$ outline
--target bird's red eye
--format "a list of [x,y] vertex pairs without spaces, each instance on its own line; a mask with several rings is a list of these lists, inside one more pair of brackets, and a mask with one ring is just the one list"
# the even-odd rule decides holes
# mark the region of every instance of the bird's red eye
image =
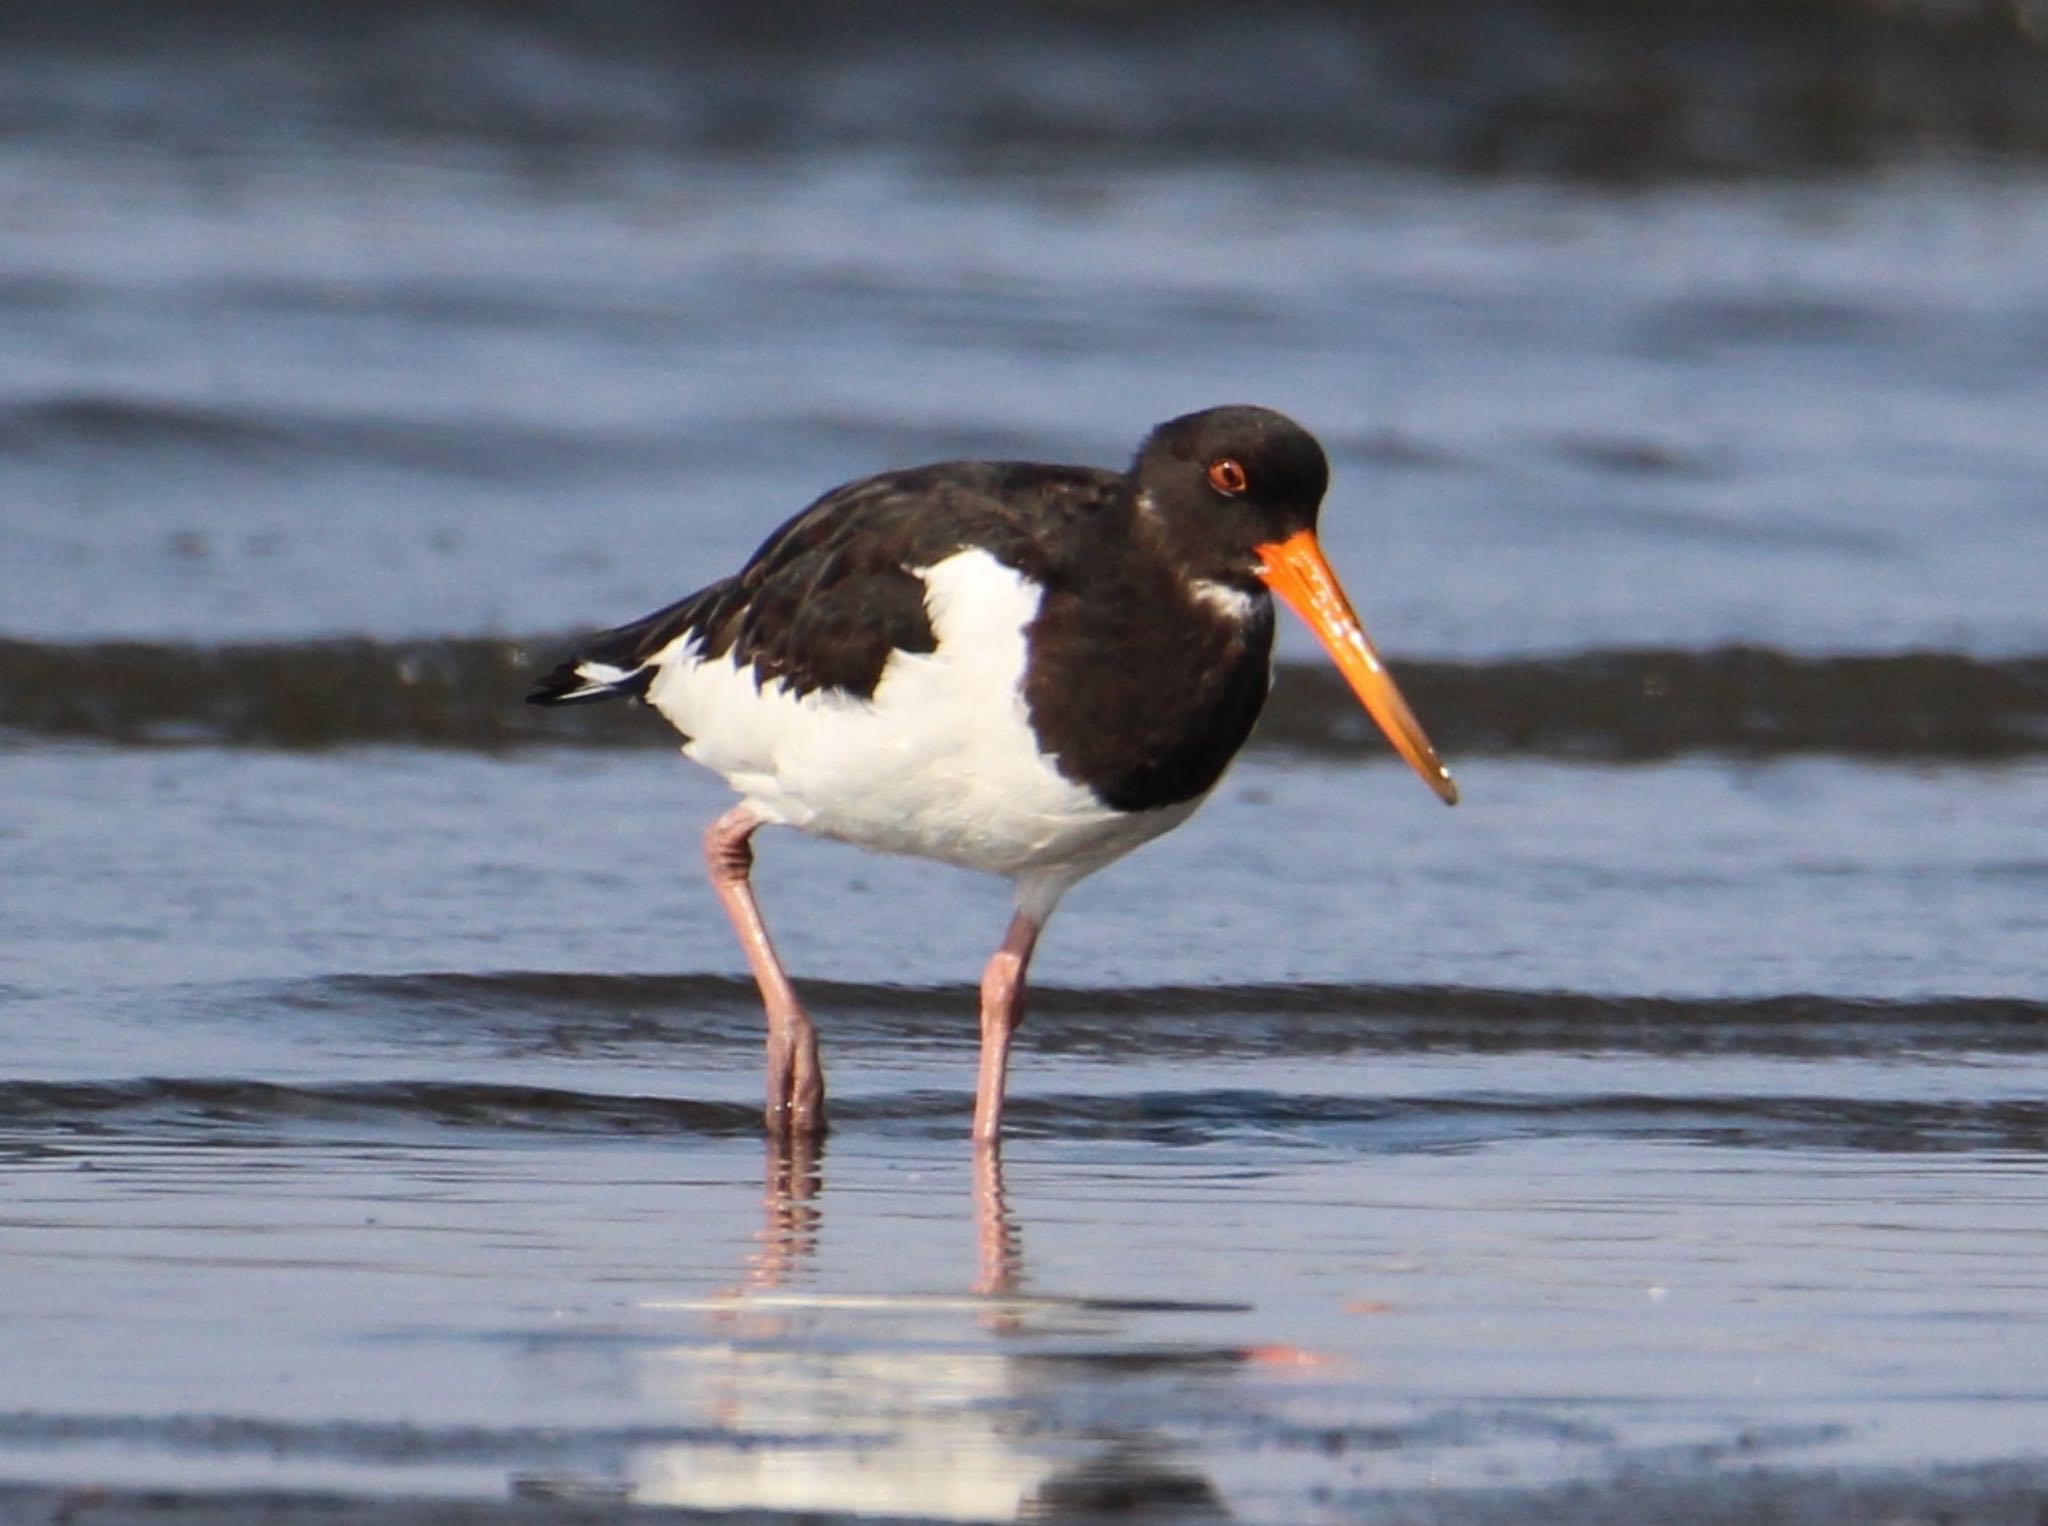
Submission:
[[1248,484],[1246,471],[1240,462],[1232,458],[1219,458],[1207,467],[1208,482],[1219,492],[1227,496],[1235,496],[1244,492]]

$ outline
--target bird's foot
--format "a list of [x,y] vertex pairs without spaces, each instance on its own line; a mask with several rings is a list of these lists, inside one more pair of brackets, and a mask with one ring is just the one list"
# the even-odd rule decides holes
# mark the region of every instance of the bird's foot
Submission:
[[815,1028],[801,1008],[770,1014],[765,1121],[768,1134],[777,1139],[820,1136],[826,1129],[825,1090]]

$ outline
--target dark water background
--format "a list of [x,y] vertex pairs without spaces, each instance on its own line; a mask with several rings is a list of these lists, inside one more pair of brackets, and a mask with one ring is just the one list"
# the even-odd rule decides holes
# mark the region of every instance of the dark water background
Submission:
[[[117,1507],[124,1487],[197,1489],[224,1516],[285,1490],[598,1507],[811,1509],[920,1518],[1414,1520],[1868,1518],[1886,1511],[2034,1522],[2048,1486],[2048,64],[2037,7],[1811,4],[1030,8],[942,16],[890,6],[27,7],[0,23],[0,1520]],[[644,714],[529,712],[521,684],[577,628],[634,616],[720,573],[824,486],[881,466],[982,453],[1116,463],[1157,418],[1236,399],[1294,412],[1334,456],[1324,539],[1467,795],[1447,814],[1393,762],[1297,632],[1256,743],[1194,823],[1075,892],[1047,936],[1000,1177],[971,1160],[972,979],[1006,915],[1002,886],[787,838],[762,843],[763,901],[821,1019],[839,1126],[822,1158],[778,1159],[757,1137],[758,1009],[697,867],[696,836],[724,797]]]

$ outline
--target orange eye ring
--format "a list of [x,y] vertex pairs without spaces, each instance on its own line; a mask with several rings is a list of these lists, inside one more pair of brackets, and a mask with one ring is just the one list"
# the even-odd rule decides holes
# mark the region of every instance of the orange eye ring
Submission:
[[1211,486],[1218,492],[1226,496],[1236,496],[1242,494],[1248,486],[1248,475],[1241,463],[1233,458],[1224,457],[1214,461],[1207,467],[1207,478]]

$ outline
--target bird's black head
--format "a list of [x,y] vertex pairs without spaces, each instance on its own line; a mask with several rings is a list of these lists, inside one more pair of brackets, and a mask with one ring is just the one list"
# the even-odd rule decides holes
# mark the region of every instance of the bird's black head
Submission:
[[1158,533],[1173,569],[1187,583],[1210,579],[1245,592],[1271,590],[1308,624],[1396,749],[1444,801],[1456,802],[1457,788],[1394,683],[1316,541],[1316,520],[1328,480],[1328,464],[1320,445],[1300,426],[1272,410],[1235,405],[1188,415],[1157,426],[1141,448],[1130,474],[1139,520]]
[[1306,430],[1279,412],[1253,406],[1224,406],[1186,415],[1156,426],[1139,450],[1130,475],[1144,511],[1156,520],[1176,560],[1199,575],[1242,578],[1259,563],[1255,547],[1283,542],[1303,530],[1313,531],[1329,478],[1328,461],[1320,445]]

